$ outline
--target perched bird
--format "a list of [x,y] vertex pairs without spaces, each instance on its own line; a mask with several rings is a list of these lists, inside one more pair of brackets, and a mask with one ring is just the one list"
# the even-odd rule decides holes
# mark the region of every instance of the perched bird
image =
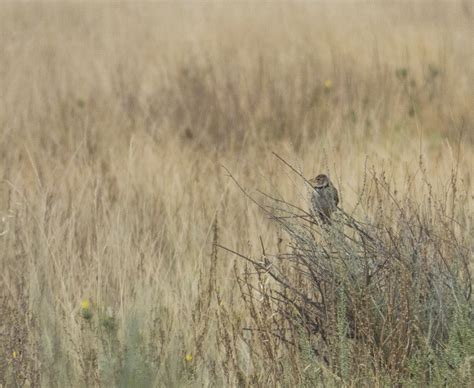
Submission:
[[331,215],[335,210],[339,202],[338,192],[326,174],[318,174],[315,178],[310,180],[309,182],[313,188],[311,199],[312,210],[314,215],[319,217],[324,224],[329,223]]

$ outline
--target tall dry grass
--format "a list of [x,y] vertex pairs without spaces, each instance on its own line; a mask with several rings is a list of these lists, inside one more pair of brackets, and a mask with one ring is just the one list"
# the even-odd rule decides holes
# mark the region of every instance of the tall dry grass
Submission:
[[[0,161],[1,263],[0,385],[81,386],[288,385],[388,384],[398,382],[450,384],[430,369],[446,367],[432,354],[397,353],[412,357],[393,367],[385,358],[367,351],[359,364],[350,358],[352,342],[345,339],[346,321],[341,319],[350,301],[343,298],[335,311],[338,365],[317,357],[303,332],[295,347],[279,343],[261,324],[262,334],[255,336],[259,315],[273,311],[262,296],[251,302],[243,297],[241,279],[246,276],[244,261],[212,245],[212,241],[249,257],[259,257],[264,249],[281,254],[292,252],[292,240],[237,188],[222,165],[251,193],[259,188],[306,210],[306,187],[271,154],[274,150],[308,176],[327,170],[340,190],[343,210],[358,217],[376,215],[373,173],[418,207],[440,210],[472,263],[473,236],[474,90],[473,8],[469,2],[383,3],[222,4],[6,3],[0,5]],[[467,381],[472,370],[472,331],[464,327],[472,318],[472,297],[459,317],[463,343],[450,347],[454,382]],[[396,337],[402,347],[403,334],[397,326]],[[459,338],[447,331],[442,340]],[[375,349],[368,338],[366,349]]]

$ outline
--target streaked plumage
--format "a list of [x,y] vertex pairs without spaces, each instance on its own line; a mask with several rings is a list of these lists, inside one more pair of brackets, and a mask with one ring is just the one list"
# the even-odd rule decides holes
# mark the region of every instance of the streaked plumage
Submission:
[[323,174],[319,174],[313,179],[309,181],[313,188],[311,199],[312,210],[314,215],[320,218],[323,223],[330,223],[330,219],[332,214],[336,209],[339,202],[338,192],[328,177]]

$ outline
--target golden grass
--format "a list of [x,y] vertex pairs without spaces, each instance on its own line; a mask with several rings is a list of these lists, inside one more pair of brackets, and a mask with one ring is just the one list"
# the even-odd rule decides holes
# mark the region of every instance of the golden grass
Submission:
[[[287,4],[187,4],[8,3],[0,5],[0,195],[2,275],[1,279],[0,384],[65,385],[156,384],[166,386],[188,384],[274,383],[258,365],[226,372],[225,349],[222,321],[235,328],[250,320],[233,275],[234,257],[220,250],[211,258],[214,221],[217,215],[219,243],[249,255],[261,254],[260,237],[265,245],[276,248],[279,232],[230,180],[223,165],[247,188],[273,190],[305,208],[305,190],[272,154],[273,150],[301,168],[306,177],[328,170],[339,189],[344,210],[353,209],[364,186],[363,177],[367,170],[382,172],[396,189],[422,204],[425,193],[418,182],[421,157],[436,196],[450,201],[453,175],[464,198],[465,236],[473,234],[474,93],[473,11],[470,2],[405,3],[386,5],[377,2],[360,4],[326,2]],[[80,302],[90,298],[93,319],[85,319]],[[229,316],[217,313],[214,286]],[[248,349],[242,346],[239,362],[245,366]]]

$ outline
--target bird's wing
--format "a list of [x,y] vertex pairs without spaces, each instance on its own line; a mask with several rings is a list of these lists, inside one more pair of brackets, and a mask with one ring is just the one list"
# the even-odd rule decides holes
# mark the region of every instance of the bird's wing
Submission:
[[334,189],[334,195],[335,205],[337,206],[339,202],[339,198],[337,189],[335,187]]

